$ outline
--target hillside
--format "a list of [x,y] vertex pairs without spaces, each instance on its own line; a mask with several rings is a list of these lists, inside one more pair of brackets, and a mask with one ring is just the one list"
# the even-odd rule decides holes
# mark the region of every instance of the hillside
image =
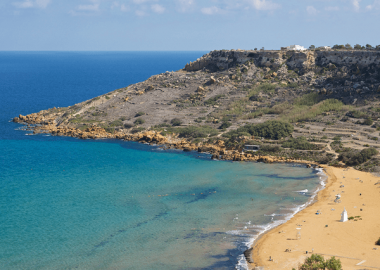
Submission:
[[[27,124],[34,133],[51,133],[55,135],[84,138],[115,138],[160,144],[181,149],[212,153],[214,158],[237,160],[288,161],[301,160],[326,164],[355,166],[359,170],[378,171],[379,163],[377,153],[380,124],[376,121],[380,116],[380,51],[307,51],[303,52],[289,51],[222,51],[210,52],[194,62],[186,65],[182,70],[155,75],[144,81],[65,108],[53,108],[26,116],[15,117],[13,121]],[[261,145],[261,151],[241,153],[245,144]]]

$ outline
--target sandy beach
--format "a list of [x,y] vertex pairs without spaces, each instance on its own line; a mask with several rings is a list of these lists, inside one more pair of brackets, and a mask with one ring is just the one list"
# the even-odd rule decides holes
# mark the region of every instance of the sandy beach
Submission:
[[[316,202],[297,214],[287,222],[275,228],[262,236],[253,246],[252,257],[254,263],[250,264],[251,270],[258,266],[264,266],[264,269],[288,269],[297,268],[299,264],[304,262],[305,258],[314,253],[320,254],[327,258],[334,256],[341,260],[343,269],[380,269],[380,246],[374,245],[380,236],[380,178],[368,173],[358,171],[351,168],[345,169],[325,166],[324,170],[328,177],[326,188],[319,192]],[[357,217],[346,222],[340,222],[341,215],[345,207],[349,217]],[[334,202],[337,194],[341,195],[340,202]],[[270,256],[273,260],[269,260]]]

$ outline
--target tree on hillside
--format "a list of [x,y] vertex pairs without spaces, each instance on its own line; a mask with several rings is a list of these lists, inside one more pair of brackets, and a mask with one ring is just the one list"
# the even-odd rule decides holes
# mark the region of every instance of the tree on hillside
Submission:
[[363,47],[362,46],[358,44],[357,43],[354,47],[354,49],[359,50]]
[[352,50],[353,49],[351,45],[347,43],[345,46],[346,49],[348,50]]
[[366,44],[366,49],[373,49],[373,48],[370,44]]
[[345,49],[345,46],[343,45],[334,45],[332,49],[338,50],[342,49]]
[[325,261],[324,257],[320,255],[316,254],[314,254],[310,257],[306,258],[304,264],[298,267],[299,270],[322,270],[326,269],[331,270],[341,270],[342,268],[340,260],[333,257]]
[[316,49],[315,48],[315,45],[310,45],[309,49],[312,50]]

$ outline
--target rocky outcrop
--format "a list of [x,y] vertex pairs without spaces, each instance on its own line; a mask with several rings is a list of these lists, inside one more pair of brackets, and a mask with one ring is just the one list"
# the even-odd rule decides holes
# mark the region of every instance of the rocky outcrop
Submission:
[[187,71],[195,71],[204,69],[208,69],[212,71],[224,70],[235,66],[238,64],[243,64],[249,61],[253,61],[256,66],[263,67],[278,68],[285,64],[292,70],[297,69],[303,72],[306,72],[313,69],[317,66],[324,67],[330,64],[340,67],[343,66],[350,66],[354,65],[359,67],[363,67],[373,65],[380,65],[380,51],[301,51],[252,51],[234,50],[228,51],[223,50],[219,51],[213,51],[186,65],[184,69]]
[[109,133],[103,128],[94,125],[83,130],[68,126],[56,126],[54,119],[44,117],[41,112],[25,116],[21,115],[13,119],[14,122],[28,124],[30,128],[34,130],[34,134],[43,133],[49,133],[55,136],[64,136],[75,137],[83,139],[113,138],[144,143],[162,145],[166,145],[167,148],[181,149],[185,151],[197,151],[203,153],[210,153],[213,159],[229,160],[236,161],[253,161],[269,163],[286,162],[293,162],[311,164],[317,164],[309,161],[296,160],[289,158],[266,156],[253,155],[249,153],[241,152],[241,150],[227,150],[224,141],[219,140],[211,144],[209,143],[203,143],[195,144],[183,138],[178,138],[175,134],[170,137],[166,137],[155,131],[146,131],[134,134],[120,132],[116,132],[113,134]]

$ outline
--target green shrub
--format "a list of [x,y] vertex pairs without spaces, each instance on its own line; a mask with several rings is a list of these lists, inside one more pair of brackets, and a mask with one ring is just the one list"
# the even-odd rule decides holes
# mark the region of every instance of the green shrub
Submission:
[[253,136],[262,137],[276,140],[287,137],[292,133],[294,129],[291,124],[275,120],[271,120],[263,123],[257,124],[248,124],[235,130],[229,132],[224,134],[224,136],[230,138],[237,137],[248,134],[248,136],[252,135]]
[[199,117],[196,119],[194,119],[194,122],[200,123],[207,118],[205,117]]
[[261,102],[262,100],[262,98],[261,98],[256,95],[253,95],[249,97],[249,100],[252,101],[257,101]]
[[133,127],[134,125],[131,123],[126,123],[123,125],[125,126],[123,127],[128,129]]
[[98,116],[103,117],[107,116],[107,113],[102,111],[97,111],[93,113],[92,112],[92,116]]
[[135,134],[133,133],[138,133],[143,131],[146,129],[142,127],[137,127],[135,129],[134,127],[131,131],[131,133]]
[[182,122],[179,118],[175,118],[171,120],[172,127],[173,126],[179,126],[183,123]]
[[312,106],[316,104],[320,101],[322,97],[317,93],[308,93],[310,94],[306,94],[299,98],[295,100],[295,105],[296,105],[303,106],[301,105],[308,106]]
[[172,127],[168,124],[166,123],[160,123],[162,124],[155,125],[154,128],[161,128]]
[[139,112],[137,113],[136,113],[135,117],[139,117],[146,114],[144,113],[146,112]]
[[341,136],[336,136],[332,139],[335,141],[340,141],[341,140]]
[[204,102],[205,105],[216,105],[217,101],[221,98],[225,96],[226,95],[220,94],[218,95],[217,95],[209,99]]
[[274,153],[279,152],[281,151],[281,147],[277,145],[261,145],[259,151],[263,152],[267,152]]
[[189,127],[175,129],[174,132],[175,132],[179,133],[179,137],[192,138],[204,138],[210,136],[214,136],[218,134],[218,131],[215,129],[209,126],[198,126],[200,127],[192,126],[187,126]]
[[334,99],[330,99],[324,100],[312,106],[304,105],[298,105],[303,103],[310,104],[314,102],[312,97],[307,98],[307,99],[298,101],[301,103],[296,103],[292,110],[288,113],[282,116],[282,119],[285,121],[296,122],[313,120],[317,116],[322,114],[325,112],[335,111],[339,111],[343,109],[345,105],[341,101]]
[[341,270],[342,268],[341,262],[340,260],[335,258],[335,256],[331,257],[328,261],[327,259],[325,263],[325,268],[327,268],[329,270]]
[[249,92],[248,96],[249,100],[254,101],[261,101],[261,98],[260,98],[256,95],[261,92],[266,93],[274,92],[275,88],[276,90],[276,85],[269,83],[263,83],[253,89],[254,90],[249,91]]
[[298,83],[292,82],[294,83],[290,83],[286,86],[293,88],[298,88],[299,87]]
[[353,111],[349,111],[346,115],[353,118],[364,118],[368,116],[363,112],[355,110],[351,110]]
[[300,136],[302,137],[292,138],[291,138],[286,141],[282,144],[282,147],[287,148],[289,148],[301,150],[320,150],[321,148],[321,146],[314,144],[309,143],[306,138],[307,137]]
[[229,128],[232,124],[229,122],[223,122],[219,127],[219,129],[225,129]]
[[273,92],[275,90],[276,86],[276,85],[269,83],[265,83],[260,85],[254,89],[259,92],[270,93],[268,92]]
[[124,116],[120,117],[120,119],[121,121],[125,121],[127,118]]
[[338,160],[339,160],[345,163],[346,165],[351,166],[355,166],[361,164],[365,162],[374,156],[378,154],[378,151],[374,148],[365,148],[359,152],[357,151],[348,151],[344,152],[339,155]]
[[109,124],[110,127],[122,126],[123,124],[124,123],[120,120],[116,120],[110,123]]
[[362,125],[372,125],[373,123],[373,121],[371,117],[369,117],[365,119],[362,123]]
[[115,132],[115,128],[111,127],[106,127],[104,128],[106,132],[113,134]]
[[141,118],[137,118],[134,122],[134,124],[139,125],[145,123],[145,120]]
[[320,255],[316,254],[312,254],[311,257],[306,258],[304,264],[303,264],[297,269],[302,270],[323,270],[327,268],[329,270],[341,270],[342,266],[340,260],[335,258],[334,256],[329,259],[325,261],[324,257]]

